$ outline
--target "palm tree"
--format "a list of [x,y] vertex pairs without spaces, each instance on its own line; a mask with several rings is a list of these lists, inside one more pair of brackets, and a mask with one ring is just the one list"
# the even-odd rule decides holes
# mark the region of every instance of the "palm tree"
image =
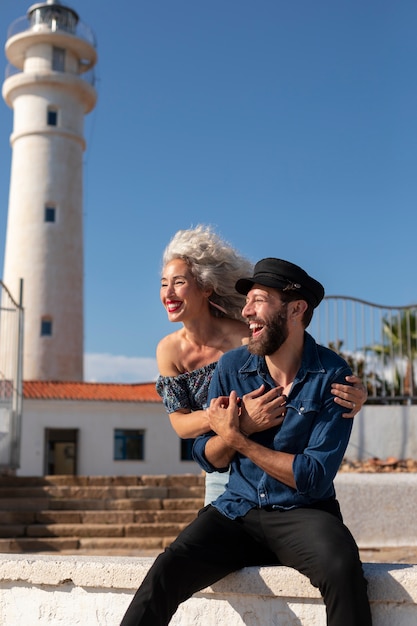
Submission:
[[368,349],[379,355],[387,357],[395,366],[395,378],[398,374],[398,369],[396,363],[404,359],[406,363],[406,369],[404,377],[402,379],[402,395],[407,396],[411,400],[414,396],[416,388],[413,362],[417,357],[417,317],[416,312],[409,309],[404,309],[395,316],[387,316],[382,319],[382,328],[383,344],[370,346]]
[[387,386],[384,385],[379,376],[374,372],[366,371],[365,365],[366,363],[364,358],[344,351],[343,348],[343,340],[338,340],[328,342],[328,347],[345,359],[352,370],[363,382],[366,387],[369,396],[382,395],[382,389]]

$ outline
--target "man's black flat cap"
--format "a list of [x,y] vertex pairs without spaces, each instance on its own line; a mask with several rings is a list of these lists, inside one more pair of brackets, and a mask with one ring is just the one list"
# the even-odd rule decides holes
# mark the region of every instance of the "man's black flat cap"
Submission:
[[281,291],[290,291],[296,293],[299,298],[305,300],[315,308],[323,299],[325,292],[323,286],[318,281],[311,277],[300,267],[290,262],[284,260],[273,258],[267,258],[259,261],[254,268],[254,273],[252,277],[242,278],[237,281],[235,287],[239,293],[246,295],[253,286],[255,284],[271,287]]

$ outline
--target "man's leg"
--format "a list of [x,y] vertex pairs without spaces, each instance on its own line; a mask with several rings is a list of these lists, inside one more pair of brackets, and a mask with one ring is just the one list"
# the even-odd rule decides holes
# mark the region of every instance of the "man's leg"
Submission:
[[209,505],[201,511],[199,515],[155,561],[135,595],[122,621],[120,626],[166,626],[177,609],[179,604],[189,598],[194,593],[220,579],[229,573],[245,566],[247,559],[256,550],[251,550],[252,540],[245,532],[239,523],[228,519]]
[[320,510],[303,508],[283,512],[251,510],[245,518],[245,527],[249,526],[258,539],[265,542],[276,555],[281,564],[292,567],[306,575],[314,585],[320,589],[326,606],[328,626],[371,626],[372,622],[367,592],[367,583],[364,576],[357,546],[349,530],[336,516]]

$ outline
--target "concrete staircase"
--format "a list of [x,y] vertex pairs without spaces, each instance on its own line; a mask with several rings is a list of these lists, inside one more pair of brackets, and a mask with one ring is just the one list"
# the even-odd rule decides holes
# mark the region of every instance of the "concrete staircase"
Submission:
[[161,475],[134,476],[60,476],[20,477],[0,476],[0,553],[47,552],[113,554],[157,553],[167,546],[194,517],[203,504],[204,494],[204,475],[186,475],[169,476]]

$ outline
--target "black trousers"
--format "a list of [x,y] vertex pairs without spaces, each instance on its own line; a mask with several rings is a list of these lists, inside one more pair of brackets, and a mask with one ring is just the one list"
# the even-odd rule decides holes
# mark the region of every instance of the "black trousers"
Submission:
[[349,530],[337,516],[322,510],[303,508],[282,512],[253,509],[243,518],[231,520],[220,513],[210,505],[200,511],[199,515],[155,561],[130,604],[120,626],[167,626],[180,604],[196,592],[229,574],[246,566],[279,564],[294,568],[308,577],[313,585],[319,589],[325,602],[328,626],[370,626],[372,622],[367,594],[367,584],[364,577],[357,546]]

